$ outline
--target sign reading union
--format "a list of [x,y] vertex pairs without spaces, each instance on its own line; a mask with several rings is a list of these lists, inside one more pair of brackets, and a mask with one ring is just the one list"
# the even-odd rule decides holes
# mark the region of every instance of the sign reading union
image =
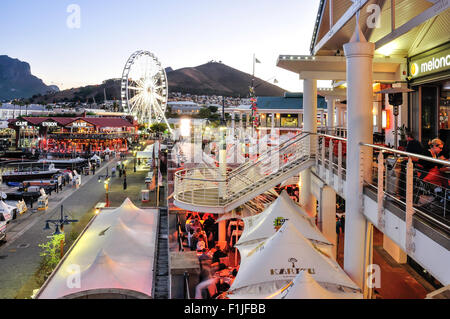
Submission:
[[410,67],[409,72],[411,77],[415,78],[419,77],[438,72],[444,71],[450,68],[450,49],[446,49],[434,54],[424,58],[414,59],[413,57],[410,62]]
[[53,127],[57,126],[57,123],[55,122],[42,122],[42,123],[41,125],[45,127]]

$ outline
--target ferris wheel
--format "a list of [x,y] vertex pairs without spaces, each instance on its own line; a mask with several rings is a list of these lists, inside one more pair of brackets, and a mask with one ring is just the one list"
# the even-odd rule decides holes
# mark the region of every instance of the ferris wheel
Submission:
[[150,125],[164,121],[171,131],[170,127],[165,116],[165,112],[167,107],[168,87],[167,75],[157,58],[150,51],[136,51],[129,58],[124,68],[121,83],[121,91],[122,107],[125,112],[133,116],[141,124],[146,124]]

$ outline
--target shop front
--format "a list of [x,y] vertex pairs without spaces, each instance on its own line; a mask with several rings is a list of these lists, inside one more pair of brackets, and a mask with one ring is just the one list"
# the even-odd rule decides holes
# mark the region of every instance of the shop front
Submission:
[[431,139],[438,137],[444,141],[446,153],[448,157],[450,138],[450,123],[449,119],[450,103],[450,42],[448,42],[418,55],[414,56],[408,58],[409,81],[410,87],[415,91],[410,94],[410,126],[416,138],[420,140],[425,147]]
[[21,144],[20,139],[24,126],[32,130],[34,135],[39,142],[37,146],[39,149],[47,152],[64,154],[69,153],[101,152],[108,149],[112,151],[127,151],[129,143],[135,136],[137,129],[134,124],[123,118],[25,118],[10,123],[10,127],[14,128],[20,133],[16,134],[18,141],[18,145]]

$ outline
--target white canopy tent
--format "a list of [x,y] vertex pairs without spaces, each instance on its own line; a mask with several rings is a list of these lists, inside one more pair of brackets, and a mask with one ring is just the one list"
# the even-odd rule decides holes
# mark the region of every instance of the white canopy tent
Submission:
[[305,271],[301,271],[299,275],[289,284],[287,288],[271,296],[271,298],[276,299],[363,299],[363,295],[359,292],[356,291],[352,292],[341,292],[339,293],[331,291],[321,286],[314,278],[311,274]]
[[257,298],[265,298],[275,293],[284,287],[298,275],[302,271],[308,271],[318,283],[336,291],[340,290],[350,292],[354,290],[359,291],[359,287],[349,278],[336,262],[326,256],[297,230],[293,222],[287,221],[278,232],[256,247],[249,253],[245,262],[241,265],[235,280],[229,290],[231,293],[230,298],[236,298],[243,296]]
[[253,246],[254,243],[263,241],[276,233],[277,229],[274,223],[277,221],[283,222],[287,220],[292,222],[299,232],[306,238],[314,241],[321,246],[320,248],[325,250],[327,254],[331,254],[332,245],[323,235],[305,211],[292,200],[284,190],[277,199],[265,210],[261,213],[257,215],[243,219],[245,225],[244,230],[239,240],[236,244],[241,254],[241,260],[244,261],[247,256],[248,248],[243,247],[249,244]]
[[[157,232],[157,209],[139,209],[127,198],[120,207],[115,209],[105,209],[91,221],[84,231],[82,235],[62,260],[38,293],[35,299],[87,298],[91,295],[101,296],[113,294],[128,298],[151,298],[153,285],[153,268],[156,249],[155,247]],[[76,271],[79,271],[79,285],[69,285]],[[76,264],[79,269],[74,268]]]
[[101,161],[101,158],[97,155],[95,155],[91,157],[90,160],[99,161]]

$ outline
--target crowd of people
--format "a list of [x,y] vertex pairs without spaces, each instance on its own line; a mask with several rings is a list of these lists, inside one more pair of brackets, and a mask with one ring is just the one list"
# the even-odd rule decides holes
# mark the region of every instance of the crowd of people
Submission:
[[[237,274],[238,268],[230,259],[231,248],[237,240],[238,236],[232,236],[238,234],[240,235],[243,229],[243,221],[234,219],[227,221],[227,243],[224,245],[218,242],[218,231],[217,216],[208,213],[200,214],[196,212],[188,212],[186,215],[185,232],[185,236],[187,240],[187,245],[190,250],[196,252],[199,262],[200,270],[199,282],[195,290],[195,299],[205,299],[216,298],[228,290]],[[241,231],[237,233],[234,231]]]

